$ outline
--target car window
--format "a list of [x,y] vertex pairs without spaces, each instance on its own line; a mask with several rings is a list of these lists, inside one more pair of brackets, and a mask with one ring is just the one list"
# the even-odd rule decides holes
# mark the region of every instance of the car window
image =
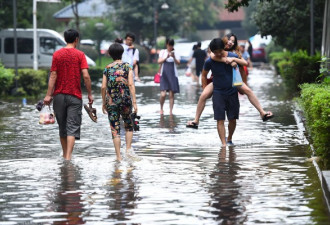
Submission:
[[50,54],[51,55],[57,50],[65,46],[65,44],[61,41],[55,38],[47,37],[40,37],[40,53],[46,54]]
[[[17,53],[22,54],[29,54],[33,53],[33,39],[31,38],[17,38]],[[14,52],[14,38],[6,38],[4,42],[5,45],[4,52],[9,54],[13,54]]]

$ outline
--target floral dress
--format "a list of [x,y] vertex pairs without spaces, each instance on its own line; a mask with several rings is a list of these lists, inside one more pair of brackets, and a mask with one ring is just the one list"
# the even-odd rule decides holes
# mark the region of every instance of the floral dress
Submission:
[[131,97],[128,84],[128,77],[131,66],[127,63],[110,63],[104,70],[103,75],[107,77],[106,107],[108,113],[108,117],[110,125],[113,138],[120,135],[120,115],[125,123],[125,129],[129,131],[133,131],[133,124],[130,116],[132,112],[132,104]]

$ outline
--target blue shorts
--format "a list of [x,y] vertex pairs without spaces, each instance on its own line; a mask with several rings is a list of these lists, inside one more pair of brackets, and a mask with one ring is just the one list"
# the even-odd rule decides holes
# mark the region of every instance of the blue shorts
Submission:
[[239,110],[240,106],[238,96],[238,92],[232,95],[222,95],[221,93],[217,92],[213,92],[213,97],[212,99],[213,101],[214,119],[218,121],[219,120],[225,120],[225,116],[227,113],[227,118],[228,120],[239,119]]

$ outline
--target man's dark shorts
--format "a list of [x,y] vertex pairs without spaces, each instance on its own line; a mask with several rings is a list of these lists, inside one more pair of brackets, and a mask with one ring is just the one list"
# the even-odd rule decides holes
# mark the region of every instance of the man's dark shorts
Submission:
[[82,100],[77,98],[77,97],[70,95],[62,94],[58,94],[54,96],[53,103],[54,110],[57,122],[58,122],[59,126],[59,133],[60,137],[74,136],[76,140],[80,140],[80,130],[82,118]]
[[227,112],[227,116],[228,120],[239,119],[239,110],[240,106],[237,91],[235,94],[231,95],[222,95],[221,93],[217,92],[213,92],[213,97],[212,99],[213,101],[214,119],[218,121],[219,120],[225,120],[225,116]]

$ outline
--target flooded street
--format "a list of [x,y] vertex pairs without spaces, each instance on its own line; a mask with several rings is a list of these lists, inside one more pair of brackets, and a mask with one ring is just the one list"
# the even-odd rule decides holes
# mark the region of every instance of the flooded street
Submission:
[[[141,161],[124,160],[120,163],[115,161],[115,154],[107,116],[101,113],[101,97],[99,88],[94,89],[95,105],[98,113],[98,123],[92,122],[84,109],[81,140],[77,141],[71,162],[64,162],[61,158],[61,147],[59,142],[57,125],[38,125],[39,115],[35,107],[36,102],[30,103],[24,107],[15,103],[0,103],[0,224],[193,224],[306,224],[330,224],[316,170],[311,162],[306,162],[308,148],[308,144],[295,122],[293,102],[287,99],[280,79],[272,70],[254,68],[249,75],[249,85],[255,93],[266,110],[271,110],[276,117],[270,121],[264,122],[245,96],[240,95],[240,116],[233,139],[236,146],[222,150],[213,116],[212,99],[208,100],[200,121],[199,130],[186,128],[186,121],[193,119],[201,89],[191,82],[191,78],[181,74],[179,78],[181,93],[175,96],[174,115],[169,117],[169,100],[165,101],[164,116],[159,116],[159,85],[153,83],[153,77],[143,77],[143,83],[137,83],[136,90],[140,119],[140,131],[134,133],[133,146],[138,155],[142,157]],[[122,133],[122,144],[125,137]]]

